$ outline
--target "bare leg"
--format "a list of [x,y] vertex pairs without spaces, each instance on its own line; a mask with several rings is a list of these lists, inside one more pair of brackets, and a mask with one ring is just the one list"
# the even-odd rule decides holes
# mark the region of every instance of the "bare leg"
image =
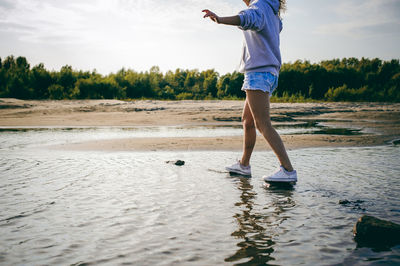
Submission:
[[256,141],[256,130],[254,120],[248,103],[246,99],[245,103],[242,116],[242,120],[244,133],[243,146],[243,153],[241,161],[241,165],[248,166],[250,162],[250,158],[254,148]]
[[282,166],[288,171],[294,171],[290,161],[283,143],[279,135],[276,131],[272,126],[270,118],[270,107],[269,94],[261,91],[256,91],[246,90],[246,100],[249,106],[257,128],[267,141],[278,158]]

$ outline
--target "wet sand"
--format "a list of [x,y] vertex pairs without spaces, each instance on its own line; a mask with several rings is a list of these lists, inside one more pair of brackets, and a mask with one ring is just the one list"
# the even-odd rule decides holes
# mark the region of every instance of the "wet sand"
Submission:
[[[240,118],[244,102],[240,101],[161,101],[147,100],[133,101],[99,100],[27,101],[5,98],[0,100],[0,127],[6,128],[77,127],[94,127],[151,126],[216,126],[220,125],[233,126],[241,125]],[[368,146],[381,145],[400,138],[400,104],[367,103],[271,103],[271,117],[274,125],[291,127],[304,123],[316,121],[330,128],[340,128],[361,130],[362,135],[338,135],[327,132],[323,134],[303,134],[281,135],[288,149],[313,147],[336,146],[340,147],[351,146]],[[70,150],[102,150],[106,151],[145,150],[240,150],[242,146],[242,138],[237,136],[217,137],[210,137],[160,138],[134,138],[87,141],[79,143],[67,144],[55,147]],[[270,149],[262,138],[258,137],[256,150]]]

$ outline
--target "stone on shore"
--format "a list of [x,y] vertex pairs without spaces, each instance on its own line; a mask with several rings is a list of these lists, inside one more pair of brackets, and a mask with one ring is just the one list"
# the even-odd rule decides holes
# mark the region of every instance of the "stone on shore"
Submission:
[[400,225],[392,222],[383,220],[370,216],[364,215],[358,220],[353,229],[354,234],[356,242],[362,246],[392,246],[400,244]]

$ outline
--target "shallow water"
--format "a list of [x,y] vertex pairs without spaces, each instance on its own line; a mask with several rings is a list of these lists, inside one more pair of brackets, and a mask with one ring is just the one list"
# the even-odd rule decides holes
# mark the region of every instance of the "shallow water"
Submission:
[[[134,138],[157,138],[180,137],[205,137],[242,136],[243,130],[241,125],[203,125],[201,126],[153,126],[131,127],[0,127],[0,149],[17,149],[47,145],[66,144],[87,141],[107,139]],[[319,134],[342,135],[358,135],[363,134],[363,129],[338,128],[331,125],[327,126],[317,121],[309,121],[291,124],[276,124],[275,127],[280,135],[294,134]]]
[[[241,155],[237,152],[108,152],[50,151],[41,145],[57,143],[60,136],[55,130],[53,138],[47,135],[26,136],[26,132],[0,133],[0,207],[0,263],[6,265],[65,265],[82,263],[116,265],[124,264],[143,265],[234,265],[238,264],[253,265],[267,264],[282,265],[317,265],[348,264],[369,265],[373,263],[400,264],[400,246],[381,251],[357,246],[352,237],[352,227],[361,215],[367,214],[400,223],[400,167],[398,163],[400,147],[390,146],[355,148],[318,148],[289,151],[299,173],[299,182],[293,189],[265,188],[261,176],[274,170],[277,162],[272,152],[255,152],[252,163],[253,178],[233,177],[223,171],[223,166],[231,163]],[[187,161],[183,168],[164,162],[179,159]],[[74,132],[74,139],[86,139],[88,131]],[[342,198],[351,201],[348,205],[337,204]]]

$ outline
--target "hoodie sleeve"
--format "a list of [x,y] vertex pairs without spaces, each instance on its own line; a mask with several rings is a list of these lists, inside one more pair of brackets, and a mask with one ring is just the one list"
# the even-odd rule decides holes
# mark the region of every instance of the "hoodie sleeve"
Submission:
[[265,16],[263,12],[255,5],[251,5],[248,9],[242,11],[238,14],[240,18],[241,23],[242,24],[238,27],[243,30],[250,30],[261,31],[263,28],[265,24]]

